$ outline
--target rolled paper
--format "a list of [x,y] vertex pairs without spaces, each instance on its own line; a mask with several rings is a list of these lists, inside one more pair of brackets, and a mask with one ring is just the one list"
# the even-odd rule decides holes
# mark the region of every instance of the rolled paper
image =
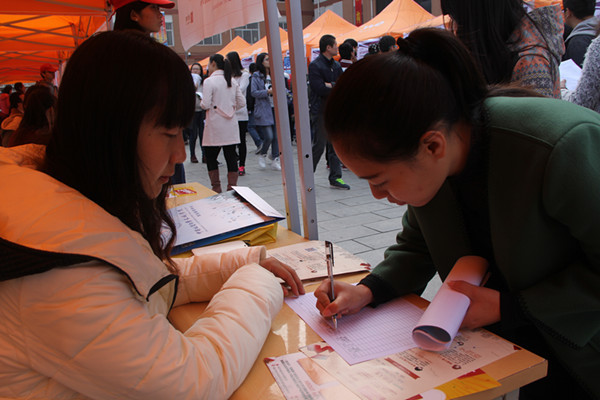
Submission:
[[488,269],[488,260],[478,256],[464,256],[457,261],[449,274],[432,301],[413,330],[413,341],[422,349],[432,351],[442,351],[448,349],[460,327],[470,304],[470,299],[465,295],[450,289],[446,282],[462,280],[479,287]]

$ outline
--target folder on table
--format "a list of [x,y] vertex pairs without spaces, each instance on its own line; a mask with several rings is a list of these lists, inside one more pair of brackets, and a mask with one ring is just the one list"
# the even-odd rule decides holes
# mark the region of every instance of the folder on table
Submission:
[[235,186],[232,191],[222,193],[175,207],[168,210],[175,223],[177,234],[172,254],[176,255],[194,248],[227,240],[238,239],[244,240],[244,235],[257,229],[260,237],[264,234],[272,235],[272,228],[276,229],[275,223],[284,217],[248,187]]

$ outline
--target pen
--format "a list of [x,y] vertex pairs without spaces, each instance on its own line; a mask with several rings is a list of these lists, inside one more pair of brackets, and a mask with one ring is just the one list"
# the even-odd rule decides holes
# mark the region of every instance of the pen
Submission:
[[[334,283],[333,274],[334,261],[333,248],[333,244],[329,241],[325,241],[326,251],[326,257],[328,276],[330,280],[331,290],[330,300],[333,302],[335,299]],[[338,330],[337,329],[337,314],[333,314],[332,318],[334,329]]]

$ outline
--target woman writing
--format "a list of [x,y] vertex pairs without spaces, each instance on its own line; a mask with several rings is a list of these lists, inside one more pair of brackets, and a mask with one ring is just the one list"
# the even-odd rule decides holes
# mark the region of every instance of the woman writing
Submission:
[[209,76],[205,81],[203,87],[203,98],[201,102],[201,107],[206,110],[206,122],[202,145],[205,150],[208,172],[212,187],[215,192],[220,193],[221,189],[217,157],[222,147],[228,170],[227,178],[228,182],[227,190],[231,190],[232,186],[237,185],[238,173],[236,150],[236,146],[240,141],[238,122],[235,114],[237,110],[245,107],[246,101],[237,83],[232,78],[232,72],[230,62],[219,54],[215,54],[210,57],[208,66]]
[[[451,282],[451,288],[468,296],[472,302],[463,322],[463,328],[486,327],[550,360],[548,377],[521,390],[521,398],[597,398],[600,394],[598,378],[600,333],[600,216],[600,165],[596,150],[600,145],[600,115],[589,110],[558,100],[526,96],[532,93],[523,89],[489,89],[467,50],[451,33],[433,29],[421,29],[400,40],[398,53],[369,57],[353,65],[339,79],[328,100],[325,122],[329,138],[343,163],[358,176],[368,180],[374,197],[408,206],[396,244],[386,250],[384,260],[356,287],[336,281],[336,301],[329,303],[327,281],[317,289],[318,307],[324,316],[357,312],[364,306],[378,304],[410,292],[421,293],[437,270],[443,280],[461,256],[478,255],[489,261],[491,277],[483,288],[460,282]],[[377,98],[372,102],[354,102],[356,98]]]
[[[168,257],[177,231],[165,207],[169,178],[178,162],[186,158],[182,132],[194,113],[194,87],[187,67],[174,52],[148,36],[134,31],[114,31],[97,34],[82,43],[69,60],[61,84],[53,135],[47,148],[33,144],[0,150],[0,248],[0,319],[0,398],[181,399],[226,399],[239,386],[254,362],[270,329],[271,320],[281,306],[284,292],[271,270],[290,285],[294,293],[303,292],[297,277],[287,266],[265,257],[265,248],[251,248],[229,253],[177,259]],[[210,301],[206,313],[184,333],[173,329],[166,317],[171,307],[193,301]],[[113,87],[121,87],[121,95],[115,97]],[[172,235],[160,233],[166,228]]]

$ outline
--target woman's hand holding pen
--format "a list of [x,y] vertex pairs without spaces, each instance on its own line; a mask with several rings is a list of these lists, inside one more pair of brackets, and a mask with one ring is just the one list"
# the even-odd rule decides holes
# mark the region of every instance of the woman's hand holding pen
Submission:
[[273,257],[267,257],[258,264],[271,272],[276,276],[284,280],[289,287],[289,289],[282,283],[282,287],[285,297],[291,291],[294,296],[306,293],[301,281],[294,269]]
[[365,306],[372,302],[373,297],[369,288],[363,285],[353,285],[339,281],[334,281],[334,286],[336,298],[332,303],[330,300],[330,279],[325,279],[315,291],[314,295],[317,299],[316,305],[322,316],[327,317],[337,314],[338,319],[347,314],[353,314],[358,312]]

